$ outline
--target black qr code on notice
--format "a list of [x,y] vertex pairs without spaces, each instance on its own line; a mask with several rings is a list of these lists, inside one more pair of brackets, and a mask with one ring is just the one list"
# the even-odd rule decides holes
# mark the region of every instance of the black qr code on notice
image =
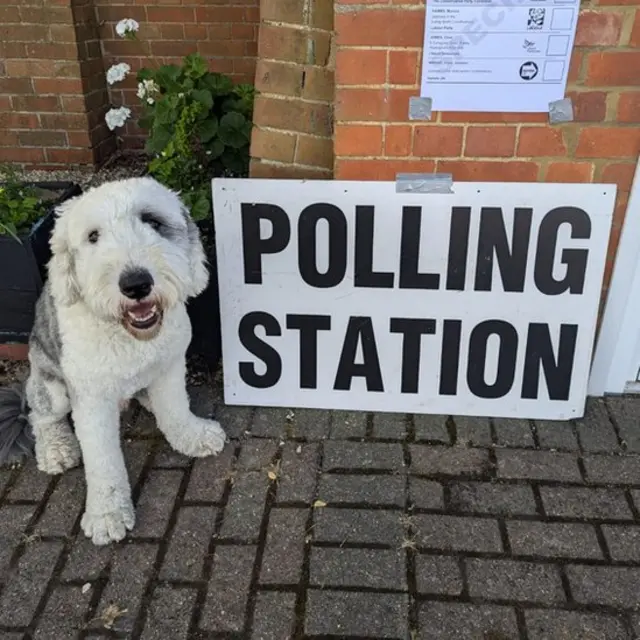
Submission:
[[530,8],[527,26],[528,30],[535,30],[542,29],[544,25],[545,15],[545,8]]

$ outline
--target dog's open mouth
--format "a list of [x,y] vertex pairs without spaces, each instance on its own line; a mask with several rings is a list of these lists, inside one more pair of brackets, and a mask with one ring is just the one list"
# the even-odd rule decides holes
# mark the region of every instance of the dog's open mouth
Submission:
[[125,322],[132,328],[138,331],[142,331],[151,329],[157,325],[161,319],[162,314],[155,303],[151,302],[140,302],[129,307],[125,311]]

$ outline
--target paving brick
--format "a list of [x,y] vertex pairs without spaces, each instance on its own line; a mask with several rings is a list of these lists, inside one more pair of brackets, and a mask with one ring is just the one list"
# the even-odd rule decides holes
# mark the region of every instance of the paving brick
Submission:
[[401,550],[384,550],[319,548],[312,548],[310,559],[310,584],[323,589],[330,588],[353,587],[374,589],[407,590],[406,575],[406,554]]
[[539,444],[541,448],[546,449],[574,451],[578,449],[578,445],[574,430],[572,423],[564,421],[536,421],[535,426]]
[[450,484],[449,508],[454,511],[478,513],[485,513],[509,515],[530,515],[536,513],[536,505],[533,490],[529,485],[522,485],[481,482],[467,482]]
[[640,402],[637,397],[629,396],[622,397],[609,397],[606,401],[614,421],[618,428],[622,440],[628,451],[640,452],[640,410]]
[[493,420],[496,434],[496,443],[500,446],[530,448],[534,446],[534,441],[531,426],[528,420],[518,419],[497,418]]
[[421,445],[410,445],[411,467],[411,473],[432,476],[442,475],[479,477],[488,475],[491,471],[491,466],[488,450],[475,448],[453,447]]
[[164,442],[159,450],[156,451],[153,461],[153,467],[160,469],[168,469],[179,468],[183,469],[189,466],[192,460],[191,458],[180,453],[172,449],[168,443]]
[[409,477],[409,493],[410,501],[414,508],[421,509],[444,509],[443,489],[441,485],[434,481],[421,478]]
[[353,504],[377,506],[392,506],[403,507],[405,502],[405,490],[406,480],[403,476],[323,474],[320,479],[318,491],[318,498],[331,505],[341,504],[346,505]]
[[616,561],[623,561],[640,562],[640,526],[618,525],[603,525],[602,530],[612,559]]
[[491,426],[488,418],[481,418],[466,416],[454,416],[454,421],[456,429],[456,443],[460,446],[490,446],[492,442]]
[[584,418],[577,420],[576,423],[577,430],[582,449],[589,452],[611,452],[619,450],[618,440],[608,414],[604,400],[601,398],[589,397],[587,400]]
[[204,629],[219,632],[238,632],[243,630],[253,567],[255,561],[256,551],[256,546],[217,546],[214,556],[211,579],[208,586],[207,596],[203,610],[200,626]]
[[114,551],[114,557],[107,586],[102,594],[94,619],[90,622],[89,627],[93,629],[98,629],[104,627],[104,621],[103,616],[109,608],[115,606],[123,612],[117,619],[113,626],[114,630],[121,633],[131,633],[140,608],[144,592],[154,573],[154,564],[158,549],[157,545],[148,543],[136,543],[117,547]]
[[13,470],[5,470],[0,467],[0,496],[5,489],[13,475]]
[[252,435],[259,437],[282,438],[286,437],[287,433],[290,429],[290,421],[287,417],[291,415],[291,410],[280,408],[261,408],[256,409],[251,425],[250,430]]
[[54,476],[38,471],[34,460],[29,460],[19,473],[17,480],[9,491],[8,498],[14,501],[19,501],[40,502],[49,486],[54,480]]
[[97,579],[110,561],[115,552],[115,547],[111,546],[96,546],[87,538],[81,535],[74,542],[70,553],[65,563],[62,574],[62,580],[76,580],[91,581]]
[[255,542],[258,538],[264,510],[268,483],[267,474],[262,472],[249,472],[236,476],[227,506],[224,513],[224,519],[220,533],[221,537],[247,542]]
[[577,464],[577,459],[575,455],[567,453],[544,451],[514,450],[503,449],[496,451],[498,470],[498,477],[505,478],[577,482],[581,481],[580,471]]
[[625,485],[630,484],[640,484],[640,457],[636,456],[617,456],[595,455],[593,456],[585,456],[584,461],[587,481],[592,483]]
[[143,469],[149,458],[151,450],[151,445],[147,442],[125,442],[123,448],[124,457],[130,484],[132,488],[136,487],[140,479]]
[[146,480],[136,507],[136,525],[131,533],[132,538],[150,537],[159,538],[163,536],[167,528],[171,514],[173,510],[179,488],[184,476],[183,471],[175,470],[152,470]]
[[3,576],[5,587],[0,595],[0,625],[9,626],[26,626],[30,623],[34,613],[45,591],[63,547],[62,542],[47,542],[35,541],[28,544],[17,564],[7,571]]
[[[190,402],[190,408],[196,415],[208,418],[213,417],[216,412],[216,403],[220,401],[222,397],[221,390],[216,385],[206,384],[189,384],[188,391]],[[196,372],[197,377],[201,372]]]
[[634,635],[635,633],[634,640],[640,637],[640,615],[635,614],[631,618],[631,624]]
[[375,413],[373,416],[373,437],[383,439],[397,440],[401,441],[406,438],[408,422],[407,414],[399,413]]
[[77,519],[84,507],[85,496],[84,477],[84,469],[74,469],[63,474],[47,502],[44,512],[38,521],[34,529],[35,534],[45,536],[65,536],[70,534]]
[[278,441],[274,440],[256,439],[251,439],[244,443],[241,448],[237,463],[237,469],[244,471],[256,471],[263,470],[270,466],[278,449]]
[[367,430],[367,414],[364,412],[333,411],[332,414],[332,423],[330,437],[333,439],[365,438]]
[[320,446],[316,443],[304,443],[287,442],[283,448],[280,471],[280,476],[278,481],[277,498],[277,503],[299,503],[310,504],[314,498],[319,468],[319,454]]
[[304,439],[308,441],[323,440],[329,437],[331,425],[330,423],[331,415],[327,410],[305,409],[296,409],[292,422],[292,433],[293,437]]
[[90,593],[82,594],[81,587],[75,586],[58,586],[49,597],[44,611],[33,636],[34,640],[59,640],[67,638],[75,638],[84,629],[86,616],[89,609]]
[[620,608],[636,608],[638,601],[637,596],[640,583],[640,568],[601,566],[567,565],[566,572],[569,580],[571,592],[576,602],[583,604],[605,605]]
[[519,637],[515,611],[511,608],[506,606],[484,605],[477,605],[462,603],[426,602],[420,605],[419,614],[420,629],[417,636],[418,640],[459,640],[463,638],[489,640],[511,640]]
[[414,418],[415,441],[426,441],[451,445],[451,440],[447,424],[448,417],[444,415],[433,415],[428,414],[424,415],[415,415]]
[[250,407],[229,406],[221,405],[216,413],[216,418],[219,422],[229,438],[239,439],[244,436],[246,432],[250,430],[254,409]]
[[335,509],[328,507],[314,510],[314,525],[312,533],[316,542],[330,542],[343,544],[350,543],[368,543],[388,545],[399,547],[403,539],[404,529],[402,522],[401,514],[397,511],[353,509]]
[[633,502],[635,506],[636,510],[640,511],[640,490],[635,490],[630,492],[632,497]]
[[259,580],[263,584],[297,585],[300,579],[304,557],[305,540],[307,533],[307,524],[309,513],[307,509],[273,509],[270,514],[266,541]]
[[256,599],[252,636],[252,640],[282,640],[293,637],[293,630],[295,623],[295,612],[296,594],[291,592],[258,592]]
[[557,566],[503,559],[490,560],[480,559],[466,559],[467,573],[470,596],[488,599],[508,600],[525,602],[550,604],[564,601],[565,597]]
[[602,552],[600,548],[594,526],[586,524],[538,522],[533,521],[507,521],[507,529],[513,555],[538,556],[556,558],[602,558]]
[[23,538],[23,533],[33,516],[36,508],[35,505],[10,505],[6,504],[0,507],[0,576],[4,576],[11,557],[16,548]]
[[214,532],[218,510],[214,507],[208,506],[184,506],[178,511],[176,523],[172,533],[160,573],[161,579],[188,580],[195,581],[201,579],[204,560],[208,552],[209,544]]
[[346,592],[323,590],[309,590],[307,599],[305,633],[311,635],[357,636],[371,638],[393,638],[403,639],[408,636],[407,619],[408,600],[406,595],[402,594]]
[[235,453],[232,447],[226,446],[218,456],[212,456],[197,459],[194,464],[185,496],[185,500],[217,503],[221,501],[228,482],[232,477],[235,463]]
[[416,580],[418,593],[425,594],[435,594],[458,595],[462,592],[463,586],[463,582],[459,564],[455,558],[448,556],[435,556],[418,554],[415,559],[416,573]]
[[193,609],[196,601],[197,591],[191,588],[167,586],[159,586],[155,588],[147,615],[143,632],[140,640],[164,640],[173,639],[178,640],[187,638]]
[[325,471],[332,471],[345,469],[352,470],[365,470],[369,471],[376,470],[399,470],[403,468],[403,452],[401,444],[387,443],[365,443],[330,441],[324,444],[324,454],[323,467]]
[[502,543],[497,521],[490,519],[484,519],[468,517],[459,517],[447,515],[432,515],[420,514],[411,518],[416,534],[418,545],[423,548],[446,550],[486,552],[502,552]]
[[629,519],[633,517],[623,491],[619,489],[568,487],[541,487],[540,492],[546,515],[589,519]]
[[573,639],[588,640],[628,640],[629,637],[624,625],[624,621],[619,617],[601,614],[549,609],[524,611],[529,640]]

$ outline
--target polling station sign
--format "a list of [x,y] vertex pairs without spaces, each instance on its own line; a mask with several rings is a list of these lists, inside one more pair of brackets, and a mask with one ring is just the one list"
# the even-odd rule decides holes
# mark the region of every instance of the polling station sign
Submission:
[[213,180],[214,219],[220,296],[224,391],[227,404],[550,419],[568,419],[583,415],[600,294],[615,198],[614,184],[453,183],[453,193],[398,193],[394,182],[362,182],[234,179]]

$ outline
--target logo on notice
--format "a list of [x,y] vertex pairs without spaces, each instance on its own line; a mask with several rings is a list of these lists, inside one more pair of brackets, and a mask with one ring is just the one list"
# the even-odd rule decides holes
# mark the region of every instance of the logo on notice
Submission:
[[529,61],[522,64],[519,71],[520,77],[525,80],[531,80],[537,76],[538,72],[538,67],[536,63],[532,61]]
[[532,41],[528,41],[530,40],[525,39],[523,44],[523,48],[528,49],[534,46],[536,44]]

